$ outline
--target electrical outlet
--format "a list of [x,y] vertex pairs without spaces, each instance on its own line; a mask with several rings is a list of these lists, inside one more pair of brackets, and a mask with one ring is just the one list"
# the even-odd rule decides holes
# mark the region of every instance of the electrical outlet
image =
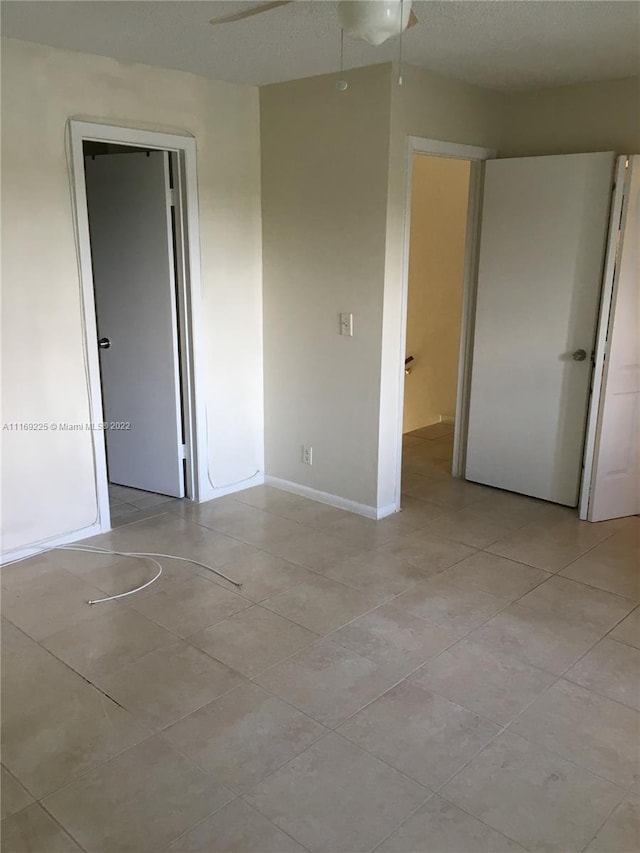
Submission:
[[313,464],[312,459],[312,455],[313,451],[311,446],[303,446],[302,451],[302,461],[304,464],[311,465]]

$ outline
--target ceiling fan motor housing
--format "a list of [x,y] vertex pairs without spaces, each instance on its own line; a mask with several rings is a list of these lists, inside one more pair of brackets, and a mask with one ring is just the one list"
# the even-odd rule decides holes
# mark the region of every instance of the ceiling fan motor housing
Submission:
[[379,45],[391,37],[399,34],[407,28],[411,14],[411,0],[343,0],[338,5],[338,13],[341,26],[345,33],[351,37],[363,40],[374,46]]

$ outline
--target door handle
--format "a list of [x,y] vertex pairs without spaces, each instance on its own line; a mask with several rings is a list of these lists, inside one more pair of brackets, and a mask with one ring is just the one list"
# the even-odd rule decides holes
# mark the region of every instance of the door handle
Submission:
[[587,359],[587,352],[583,349],[578,349],[572,353],[572,359],[579,362]]
[[111,344],[110,340],[107,337],[99,339],[98,343],[98,347],[101,349],[106,349],[110,348]]

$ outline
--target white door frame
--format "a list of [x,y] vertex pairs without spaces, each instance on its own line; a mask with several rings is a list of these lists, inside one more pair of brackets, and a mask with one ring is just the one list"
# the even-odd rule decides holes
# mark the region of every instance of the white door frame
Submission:
[[616,281],[617,264],[620,245],[619,238],[619,230],[624,228],[623,215],[626,215],[626,194],[628,190],[628,155],[617,156],[615,171],[602,284],[602,292],[598,317],[598,325],[594,353],[590,400],[587,421],[578,513],[581,520],[589,520],[589,507],[594,474],[594,467],[603,393],[604,369],[610,342],[610,315]]
[[[83,141],[95,141],[166,151],[177,154],[178,174],[174,177],[176,208],[176,241],[179,245],[176,259],[178,272],[176,283],[181,329],[182,402],[185,422],[186,472],[185,489],[188,498],[199,501],[207,480],[207,446],[203,375],[201,367],[202,338],[198,318],[202,316],[196,142],[193,137],[76,120],[69,120],[74,211],[80,267],[84,343],[88,368],[90,420],[92,424],[102,424],[104,420],[98,347],[94,289],[84,165]],[[98,524],[101,532],[111,529],[105,439],[103,430],[92,429],[98,511]]]
[[[471,161],[466,229],[457,389],[455,418],[452,475],[459,478],[463,476],[465,463],[474,319],[476,299],[477,273],[484,170],[484,162],[497,156],[497,150],[421,137],[409,136],[407,143],[407,156],[402,277],[402,306],[401,353],[406,354],[412,195],[413,185],[413,154],[419,154]],[[401,371],[398,422],[398,455],[396,492],[399,510],[401,498],[401,491],[405,371],[402,362]]]

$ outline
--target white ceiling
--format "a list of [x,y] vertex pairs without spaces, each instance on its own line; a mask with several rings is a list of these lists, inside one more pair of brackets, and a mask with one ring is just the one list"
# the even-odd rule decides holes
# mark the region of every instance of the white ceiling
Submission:
[[[328,0],[301,0],[239,23],[215,27],[209,25],[209,19],[255,5],[249,2],[208,2],[204,0],[44,0],[3,0],[2,5],[2,29],[5,36],[191,72],[215,79],[260,85],[335,71],[339,68],[340,33],[335,3]],[[546,0],[482,0],[478,2],[430,0],[413,4],[420,23],[405,35],[403,45],[404,61],[445,76],[496,89],[516,90],[638,75],[640,62],[640,3],[633,0]],[[345,68],[386,62],[397,57],[398,39],[377,48],[345,38]]]

